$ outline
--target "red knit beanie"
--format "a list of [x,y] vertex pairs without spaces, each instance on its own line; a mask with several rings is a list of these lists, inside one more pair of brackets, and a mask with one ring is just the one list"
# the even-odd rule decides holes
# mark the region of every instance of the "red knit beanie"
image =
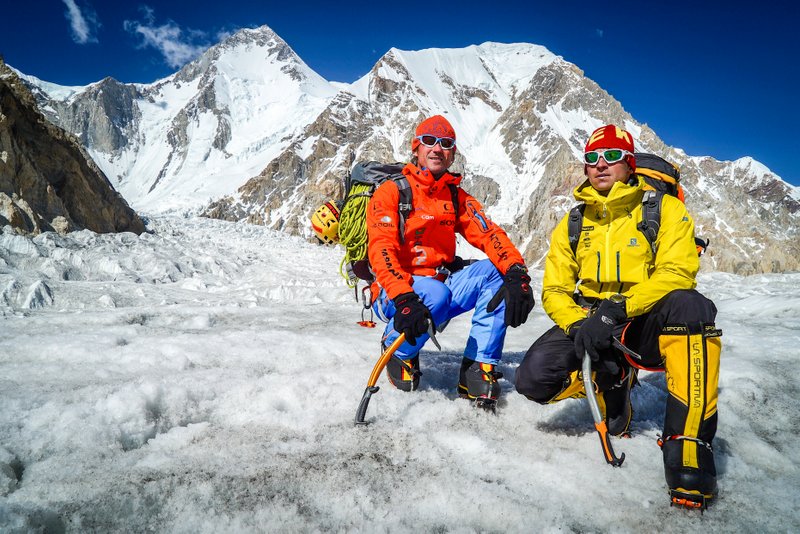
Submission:
[[451,124],[442,115],[435,115],[421,122],[416,129],[415,133],[415,138],[411,141],[412,152],[415,151],[420,144],[420,141],[416,137],[423,135],[431,135],[442,138],[447,137],[451,138],[455,140],[456,136],[455,132]]
[[[634,152],[634,144],[632,135],[625,130],[615,125],[611,124],[596,129],[589,138],[585,147],[584,152],[605,148],[605,149],[614,148],[625,150],[633,154]],[[636,168],[635,157],[632,155],[626,157],[626,161],[633,172]]]

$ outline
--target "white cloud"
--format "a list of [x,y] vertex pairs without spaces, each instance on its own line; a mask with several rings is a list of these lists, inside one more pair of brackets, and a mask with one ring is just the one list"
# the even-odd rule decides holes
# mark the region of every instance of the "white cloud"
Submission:
[[153,47],[161,53],[165,61],[170,67],[177,68],[184,65],[198,56],[209,46],[206,33],[198,30],[182,29],[178,24],[171,20],[161,25],[155,25],[154,10],[147,6],[142,6],[145,22],[124,20],[124,29],[141,37],[143,47]]
[[238,27],[237,29],[231,30],[221,30],[217,32],[216,36],[217,42],[221,42],[225,40],[231,36],[237,31],[238,31]]
[[98,40],[95,34],[100,25],[95,12],[88,6],[84,6],[85,14],[74,0],[62,0],[67,8],[65,15],[71,26],[73,40],[78,44],[97,43]]

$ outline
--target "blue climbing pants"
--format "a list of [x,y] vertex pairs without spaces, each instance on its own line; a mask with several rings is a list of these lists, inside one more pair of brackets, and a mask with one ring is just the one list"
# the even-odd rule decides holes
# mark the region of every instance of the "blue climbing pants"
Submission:
[[[472,325],[464,352],[465,357],[479,362],[495,364],[501,359],[506,329],[504,320],[505,310],[505,302],[501,303],[491,314],[486,311],[487,304],[503,284],[503,276],[488,259],[476,262],[450,275],[444,282],[432,277],[414,276],[413,288],[431,312],[437,331],[441,331],[449,320],[467,311],[475,309],[472,318]],[[400,334],[394,330],[395,305],[382,288],[380,294],[373,304],[373,309],[378,317],[387,323],[383,338],[383,346],[389,346]],[[425,334],[416,339],[416,346],[404,342],[394,354],[401,359],[409,359],[415,356],[429,339],[429,335]]]

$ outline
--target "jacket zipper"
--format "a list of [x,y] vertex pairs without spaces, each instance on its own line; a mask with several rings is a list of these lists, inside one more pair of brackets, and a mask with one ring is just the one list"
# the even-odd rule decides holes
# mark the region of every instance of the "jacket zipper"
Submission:
[[[605,265],[605,279],[609,279],[611,278],[609,270],[610,265],[608,260],[613,257],[611,251],[611,225],[613,221],[609,216],[609,221],[608,221],[605,239],[605,256],[606,260]],[[608,216],[608,212],[606,204],[603,204],[603,210],[602,217],[604,218]]]

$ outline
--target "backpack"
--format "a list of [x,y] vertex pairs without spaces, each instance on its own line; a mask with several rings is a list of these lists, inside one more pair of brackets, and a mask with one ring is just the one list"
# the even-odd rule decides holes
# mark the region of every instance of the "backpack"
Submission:
[[[399,190],[398,213],[398,238],[400,243],[404,243],[405,221],[413,209],[411,186],[402,172],[405,165],[401,163],[386,164],[373,161],[364,161],[356,164],[350,174],[346,177],[344,185],[345,196],[341,204],[338,233],[340,242],[347,250],[340,266],[340,271],[350,287],[356,288],[359,279],[372,283],[375,278],[370,268],[367,255],[368,247],[368,235],[366,223],[366,213],[368,202],[377,188],[387,180],[393,181]],[[457,213],[458,199],[458,191],[456,186],[451,184],[450,188]]]
[[379,185],[388,180],[393,181],[398,188],[400,197],[398,202],[399,222],[398,226],[399,238],[403,240],[405,220],[412,209],[412,194],[410,184],[402,173],[403,163],[384,164],[374,161],[358,162],[345,179],[344,187],[345,195],[341,205],[339,224],[339,241],[347,250],[340,266],[340,271],[350,287],[355,287],[359,279],[370,281],[374,278],[370,272],[367,256],[367,247],[368,243],[366,223],[366,211],[369,200]]
[[[635,175],[642,177],[646,184],[642,202],[642,220],[638,223],[637,227],[644,235],[654,255],[657,251],[656,240],[660,227],[662,198],[665,194],[673,196],[685,203],[684,193],[680,183],[680,171],[677,166],[656,155],[645,153],[635,153],[636,167]],[[582,227],[585,204],[581,204],[572,208],[569,214],[568,227],[569,242],[574,256],[576,253]],[[698,256],[702,256],[711,241],[695,237],[695,241]]]

